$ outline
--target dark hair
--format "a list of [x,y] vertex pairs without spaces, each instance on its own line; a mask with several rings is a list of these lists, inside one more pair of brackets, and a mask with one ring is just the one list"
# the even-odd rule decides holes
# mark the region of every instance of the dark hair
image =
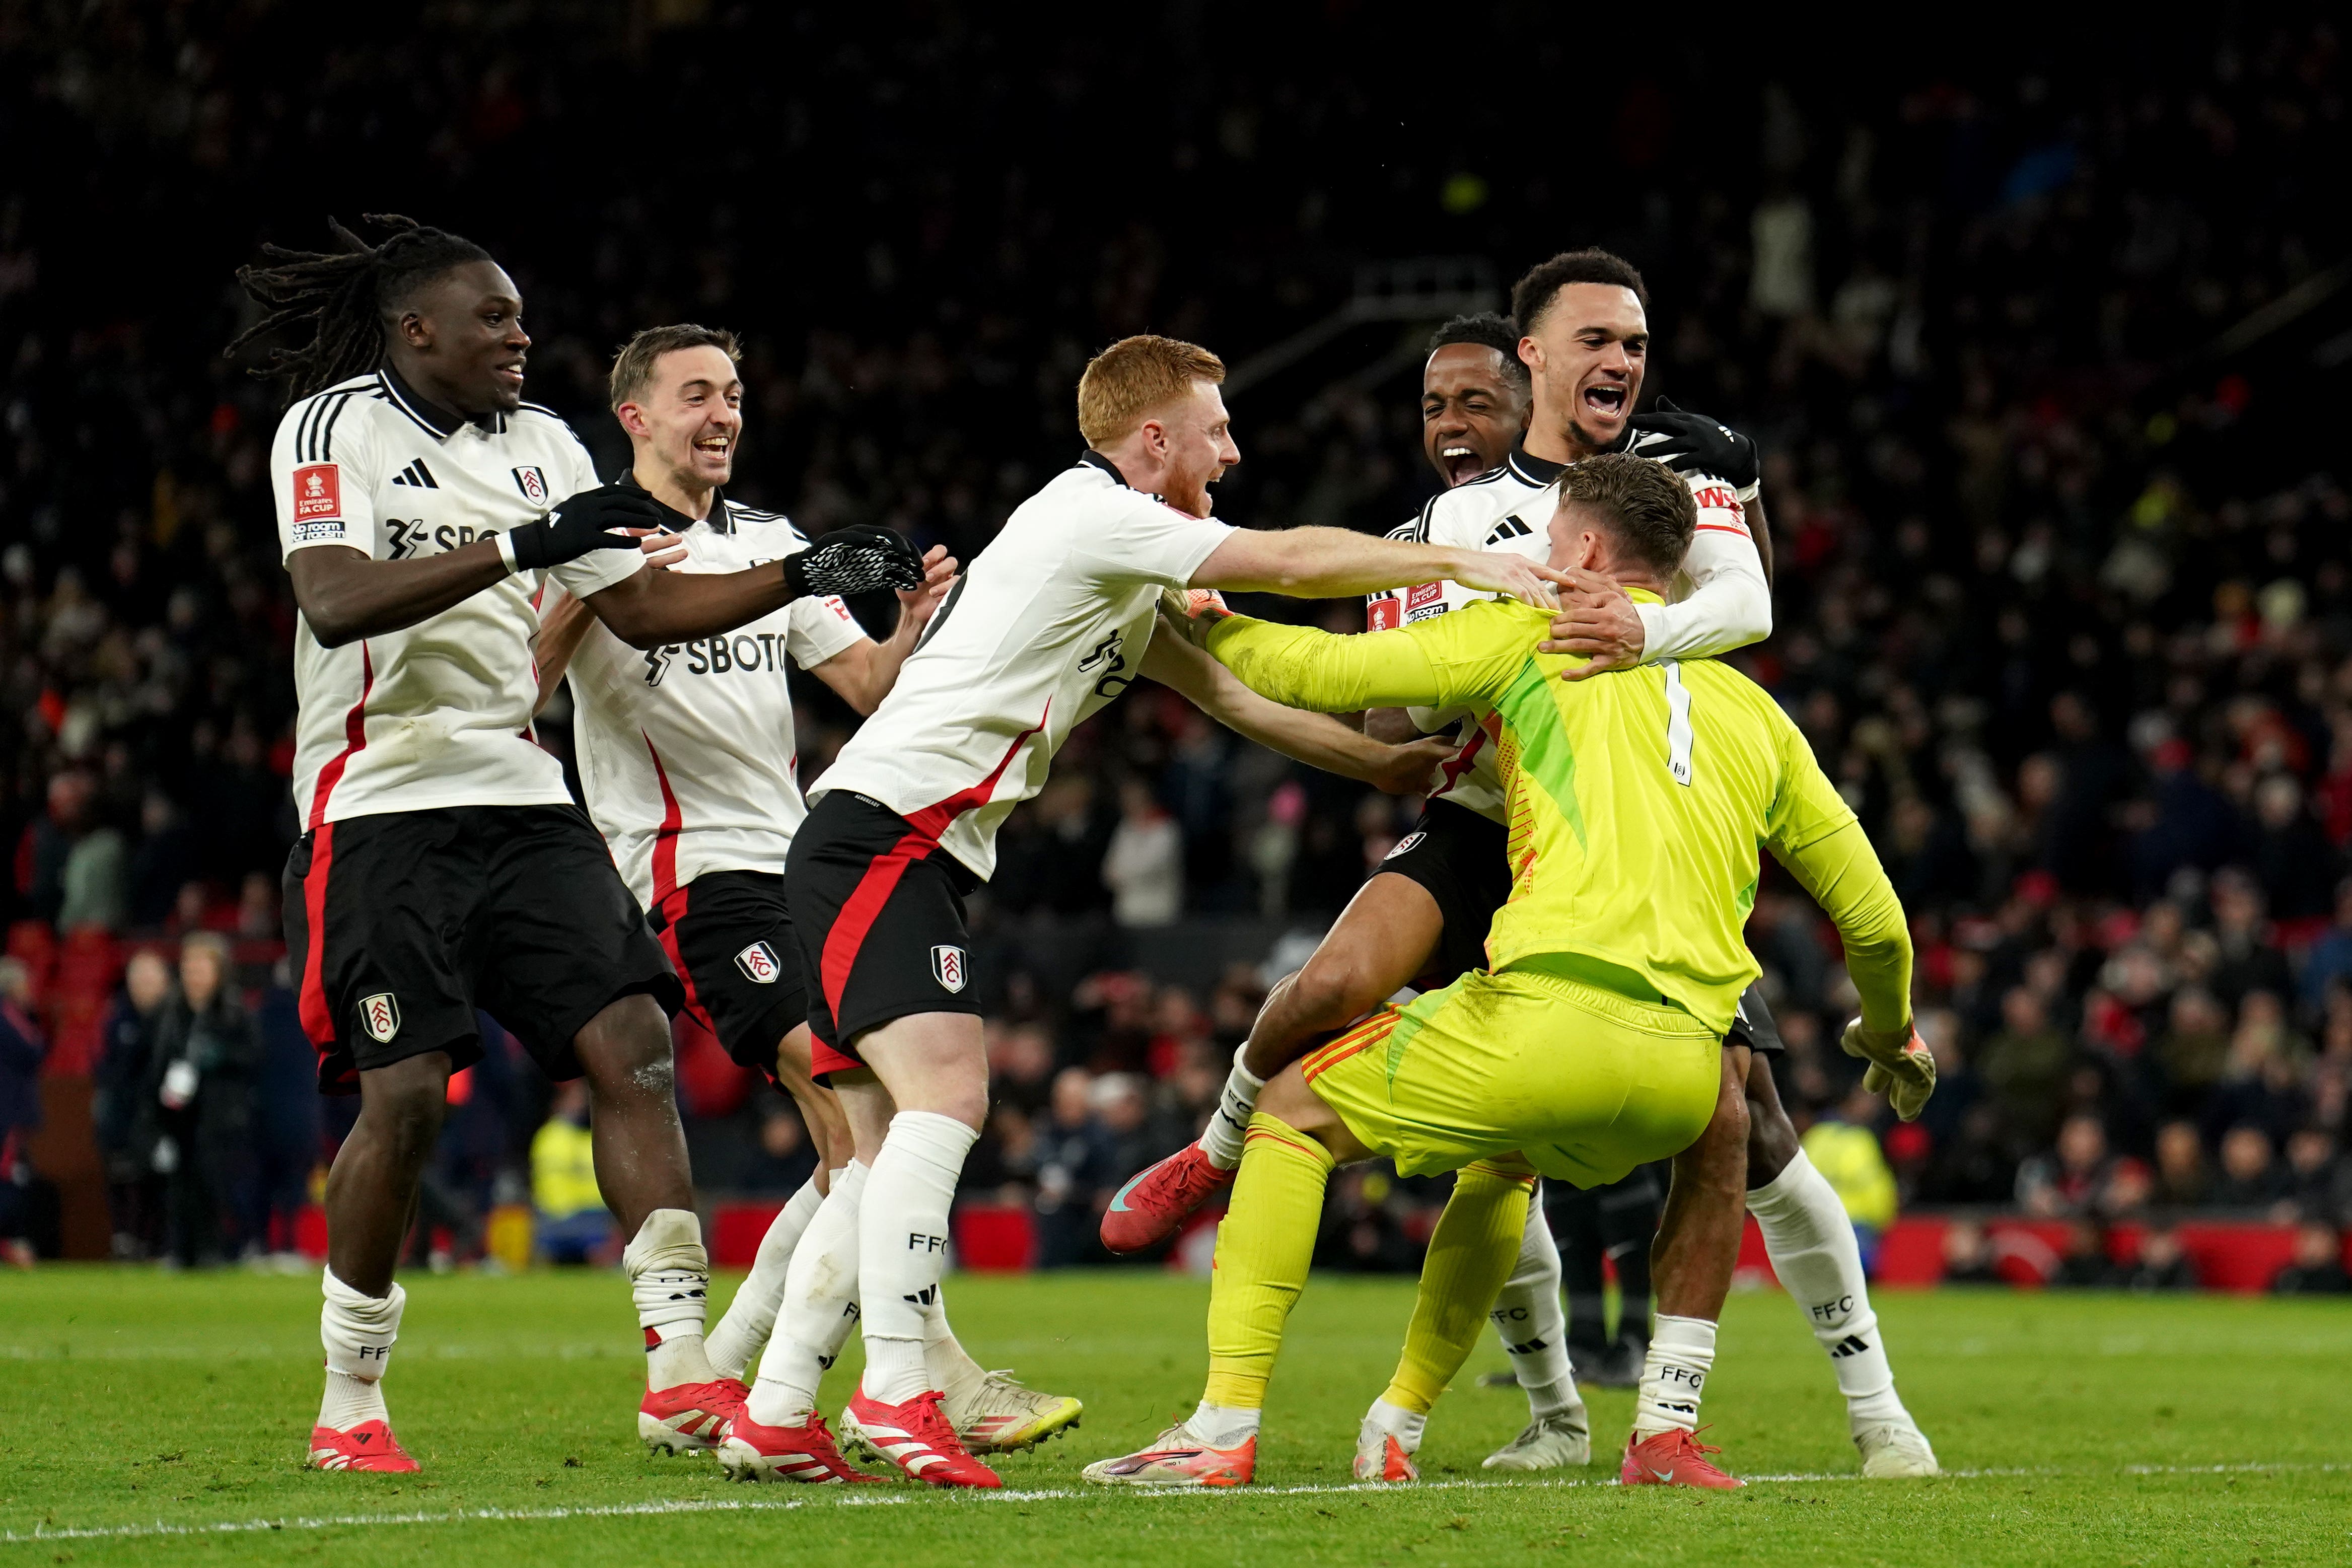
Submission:
[[1433,353],[1443,347],[1454,344],[1468,344],[1494,349],[1502,359],[1506,373],[1526,384],[1531,379],[1528,368],[1517,356],[1517,346],[1521,335],[1514,321],[1490,311],[1469,315],[1458,315],[1445,321],[1432,333],[1426,352]]
[[608,377],[610,406],[615,411],[642,392],[660,357],[669,353],[704,346],[719,347],[732,362],[740,363],[741,351],[736,336],[726,329],[711,329],[692,323],[678,323],[639,331],[616,354]]
[[1531,268],[1512,289],[1512,313],[1525,332],[1533,333],[1564,286],[1578,283],[1593,283],[1622,287],[1633,291],[1646,311],[1648,298],[1642,276],[1629,262],[1612,253],[1594,247],[1560,253]]
[[235,275],[250,298],[268,308],[269,313],[226,345],[226,354],[291,324],[310,323],[310,341],[297,349],[275,349],[255,375],[288,380],[289,401],[373,370],[383,356],[386,320],[423,286],[459,265],[491,259],[486,250],[467,239],[397,215],[362,215],[362,223],[388,232],[380,243],[371,245],[331,217],[328,226],[340,249],[323,253],[301,252],[265,244],[262,254],[276,265],[241,267]]
[[1559,479],[1561,502],[1589,506],[1603,517],[1630,556],[1668,578],[1678,570],[1695,535],[1697,508],[1687,484],[1664,464],[1628,453],[1605,453],[1590,458],[1566,468]]

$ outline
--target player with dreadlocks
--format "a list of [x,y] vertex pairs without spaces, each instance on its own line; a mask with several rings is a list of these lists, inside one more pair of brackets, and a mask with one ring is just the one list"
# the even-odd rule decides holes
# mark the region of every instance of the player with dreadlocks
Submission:
[[744,1390],[712,1373],[702,1342],[709,1270],[675,1100],[668,1021],[683,997],[678,982],[594,829],[568,796],[558,763],[533,742],[531,645],[541,592],[551,578],[633,647],[650,647],[727,631],[802,597],[920,584],[923,566],[898,536],[871,527],[838,530],[803,552],[737,573],[690,574],[646,570],[635,534],[660,521],[645,492],[597,484],[587,451],[560,417],[520,398],[529,340],[517,286],[479,245],[403,217],[378,217],[375,244],[335,224],[336,251],[266,249],[270,265],[240,269],[239,281],[271,311],[230,348],[290,328],[309,334],[261,371],[291,385],[271,459],[282,544],[298,605],[296,804],[304,828],[286,868],[287,940],[324,1093],[359,1093],[362,1109],[327,1180],[329,1246],[322,1317],[327,1386],[308,1459],[321,1469],[415,1470],[392,1434],[381,1387],[405,1299],[392,1272],[439,1128],[450,1077],[482,1056],[475,1009],[495,1016],[552,1078],[588,1079],[598,1184],[630,1239],[624,1257],[649,1357],[640,1426],[730,1419]]

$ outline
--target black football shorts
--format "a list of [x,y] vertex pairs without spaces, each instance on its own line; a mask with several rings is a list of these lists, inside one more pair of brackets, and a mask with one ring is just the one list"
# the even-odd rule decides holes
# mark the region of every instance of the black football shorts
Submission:
[[777,1046],[788,1032],[807,1020],[807,996],[801,953],[787,910],[782,874],[742,869],[705,872],[649,911],[650,923],[685,986],[685,1008],[709,1029],[735,1061],[776,1081]]
[[902,1016],[934,1012],[981,1014],[977,993],[972,990],[964,900],[978,883],[971,872],[939,846],[935,830],[918,826],[869,798],[845,790],[824,795],[795,833],[787,862],[786,896],[809,984],[808,1019],[812,1033],[812,1069],[815,1078],[864,1066],[855,1048],[858,1037]]
[[592,824],[575,805],[457,807],[357,816],[319,826],[297,841],[284,872],[284,921],[302,1024],[318,1054],[318,1081],[322,1093],[356,1093],[359,1074],[433,1051],[446,1051],[460,1069],[481,1058],[476,1009],[489,1012],[554,1079],[580,1077],[572,1037],[606,1005],[631,994],[649,994],[672,1016],[683,998],[678,981]]
[[1463,974],[1486,967],[1486,944],[1494,916],[1510,896],[1507,828],[1464,806],[1439,800],[1428,802],[1413,830],[1398,842],[1372,873],[1402,875],[1423,887],[1437,902],[1444,926],[1428,969],[1412,984],[1423,992],[1448,984]]

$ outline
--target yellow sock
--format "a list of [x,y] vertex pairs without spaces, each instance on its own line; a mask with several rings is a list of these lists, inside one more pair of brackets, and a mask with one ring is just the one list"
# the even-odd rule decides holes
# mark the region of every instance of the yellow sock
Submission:
[[1534,1179],[1479,1162],[1462,1169],[1432,1237],[1400,1363],[1382,1401],[1419,1414],[1426,1414],[1466,1360],[1498,1292],[1510,1276],[1517,1258]]
[[1208,1321],[1210,1370],[1203,1399],[1210,1405],[1260,1409],[1287,1315],[1306,1283],[1333,1160],[1321,1145],[1276,1119],[1258,1111],[1248,1123],[1229,1211],[1219,1228]]

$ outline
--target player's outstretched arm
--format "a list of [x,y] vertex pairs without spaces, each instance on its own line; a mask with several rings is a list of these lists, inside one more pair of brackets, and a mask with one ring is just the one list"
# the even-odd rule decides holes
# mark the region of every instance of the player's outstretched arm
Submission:
[[[642,571],[585,597],[585,603],[614,635],[641,650],[730,631],[803,595],[846,595],[888,586],[904,592],[922,586],[924,565],[909,545],[888,529],[854,525],[829,532],[806,550],[783,560],[730,574],[686,574]],[[636,539],[624,541],[635,549]]]
[[1309,526],[1275,531],[1235,530],[1205,559],[1189,581],[1192,588],[1271,592],[1296,597],[1343,597],[1445,580],[1548,608],[1555,603],[1549,571],[1517,555],[1433,546],[1356,533],[1344,529]]
[[1164,634],[1154,637],[1146,651],[1139,673],[1181,693],[1217,721],[1270,750],[1339,776],[1360,780],[1391,794],[1410,794],[1427,788],[1433,773],[1455,749],[1449,739],[1422,739],[1400,745],[1386,744],[1323,714],[1306,712],[1274,702],[1251,690],[1225,668],[1163,623]]
[[901,614],[890,637],[858,641],[811,669],[862,716],[873,713],[894,685],[901,668],[955,581],[959,563],[937,544],[923,556],[924,580],[922,587],[898,592]]
[[541,606],[541,626],[532,642],[532,658],[539,686],[532,714],[541,712],[562,682],[572,659],[594,618],[584,604],[551,584]]
[[311,634],[323,647],[332,647],[407,628],[447,609],[511,574],[494,540],[483,540],[453,551],[412,560],[379,561],[347,546],[318,545],[296,551],[286,562],[296,600]]

